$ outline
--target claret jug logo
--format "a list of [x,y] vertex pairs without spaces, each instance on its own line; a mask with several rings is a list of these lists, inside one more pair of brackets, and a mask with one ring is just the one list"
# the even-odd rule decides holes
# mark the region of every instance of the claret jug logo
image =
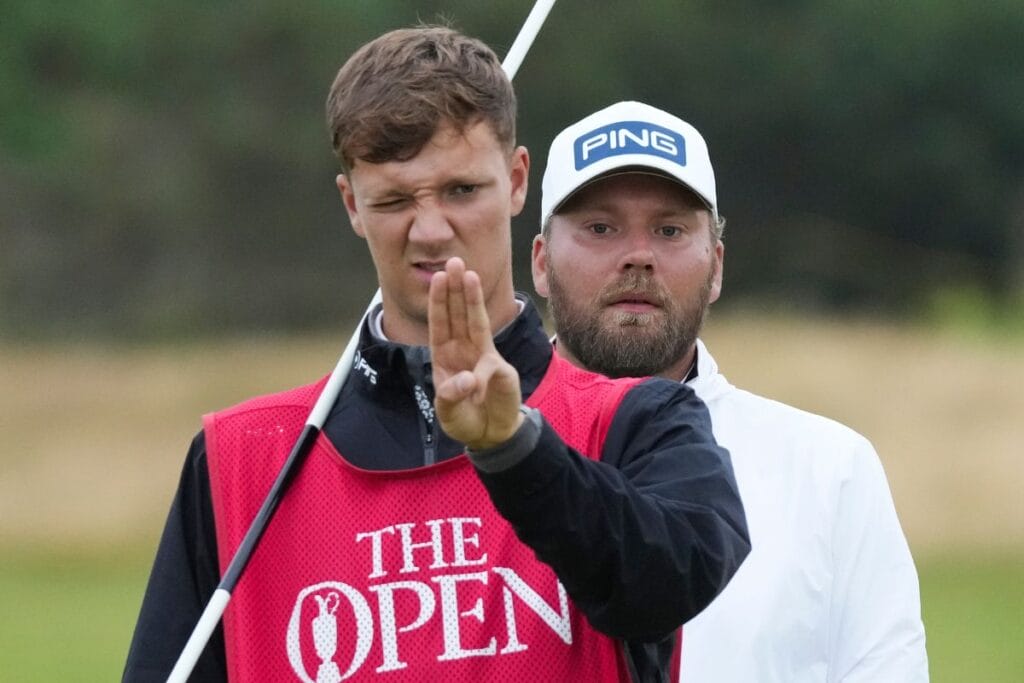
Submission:
[[495,566],[482,547],[483,524],[480,518],[454,517],[417,523],[401,523],[357,534],[351,562],[362,569],[345,580],[326,580],[303,588],[296,597],[287,628],[286,643],[288,662],[298,678],[306,683],[338,683],[359,674],[373,676],[406,670],[407,675],[443,674],[445,663],[480,657],[502,657],[527,651],[532,641],[571,647],[573,640],[571,616],[565,588],[550,574],[550,585],[532,586],[513,567]]
[[579,136],[574,142],[574,164],[577,171],[608,157],[629,154],[637,154],[658,156],[674,162],[682,166],[686,165],[685,139],[677,132],[648,122],[636,121],[623,121],[604,126]]

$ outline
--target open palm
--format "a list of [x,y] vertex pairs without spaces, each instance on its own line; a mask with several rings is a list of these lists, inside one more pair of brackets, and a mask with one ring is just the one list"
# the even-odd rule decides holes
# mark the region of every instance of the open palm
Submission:
[[514,367],[504,360],[494,346],[489,318],[484,303],[480,279],[474,271],[467,271],[461,258],[452,258],[447,262],[445,271],[435,274],[431,282],[428,308],[429,336],[435,391],[435,410],[441,426],[448,435],[473,450],[480,450],[503,443],[512,436],[522,421],[520,410],[521,394],[518,374]]

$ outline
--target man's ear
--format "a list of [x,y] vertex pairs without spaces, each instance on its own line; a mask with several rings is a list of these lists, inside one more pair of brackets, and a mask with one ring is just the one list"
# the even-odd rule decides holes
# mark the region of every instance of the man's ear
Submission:
[[718,300],[721,294],[723,283],[724,257],[724,252],[725,248],[722,240],[718,239],[714,248],[714,273],[712,277],[712,283],[709,295],[709,304]]
[[519,146],[512,153],[510,169],[511,191],[511,216],[518,216],[524,206],[527,193],[530,161],[527,147]]
[[539,295],[545,298],[549,297],[548,275],[547,262],[546,241],[543,234],[538,234],[534,239],[532,244],[531,265],[534,288]]
[[339,174],[336,178],[336,183],[353,230],[357,235],[365,239],[365,232],[363,229],[357,208],[357,204],[351,182],[348,176],[344,174]]

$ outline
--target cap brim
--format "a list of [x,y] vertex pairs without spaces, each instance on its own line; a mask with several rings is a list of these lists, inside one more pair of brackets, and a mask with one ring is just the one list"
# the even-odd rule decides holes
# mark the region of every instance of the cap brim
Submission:
[[612,169],[597,175],[578,186],[555,205],[547,218],[558,214],[569,201],[584,189],[594,184],[610,178],[622,175],[647,175],[666,179],[690,192],[714,215],[716,215],[713,205],[700,193],[691,186],[670,173],[656,167],[640,165],[634,165]]

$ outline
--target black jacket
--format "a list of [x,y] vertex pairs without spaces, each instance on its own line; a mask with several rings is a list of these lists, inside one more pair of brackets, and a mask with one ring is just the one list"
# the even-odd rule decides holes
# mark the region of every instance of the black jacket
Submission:
[[[636,681],[666,681],[673,630],[700,612],[723,589],[750,550],[746,524],[727,451],[715,444],[707,409],[687,385],[651,378],[635,386],[625,396],[609,428],[600,462],[589,460],[568,447],[545,421],[536,447],[527,457],[505,471],[479,474],[499,512],[512,523],[520,539],[553,568],[573,601],[596,629],[626,642]],[[433,391],[428,349],[380,341],[364,325],[355,364],[322,430],[340,452],[358,467],[382,470],[407,469],[458,456],[465,448],[442,433],[432,414]],[[220,578],[203,433],[192,442],[157,553],[124,671],[124,681],[164,681]],[[494,339],[499,352],[519,371],[524,400],[536,389],[547,369],[553,351],[534,305],[526,299],[523,313]],[[223,633],[219,626],[196,667],[192,680],[226,681]]]

